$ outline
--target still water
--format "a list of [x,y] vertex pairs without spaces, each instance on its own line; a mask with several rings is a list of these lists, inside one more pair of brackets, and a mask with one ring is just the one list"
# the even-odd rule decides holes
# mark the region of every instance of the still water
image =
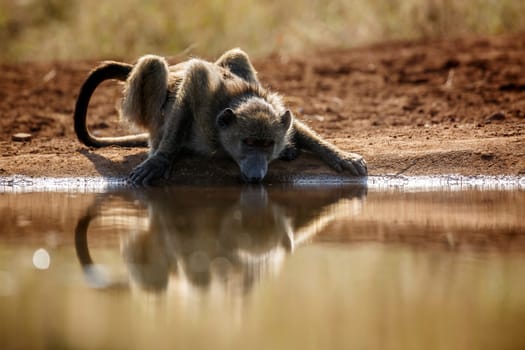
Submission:
[[58,186],[4,183],[0,190],[0,349],[415,349],[525,349],[525,186],[522,179],[453,181],[440,179],[405,178],[386,181],[370,179],[368,184],[301,185],[297,186],[176,187],[150,190],[131,190],[118,186]]

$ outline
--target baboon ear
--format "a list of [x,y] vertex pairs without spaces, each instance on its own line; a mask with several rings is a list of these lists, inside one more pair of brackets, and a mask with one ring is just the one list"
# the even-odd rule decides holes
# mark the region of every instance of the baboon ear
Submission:
[[237,116],[236,116],[234,112],[231,108],[227,108],[224,110],[217,116],[216,121],[216,125],[220,128],[224,128],[229,126],[236,121]]
[[282,116],[281,114],[281,122],[285,129],[289,129],[289,128],[291,125],[293,117],[292,112],[291,114],[290,110],[286,110]]
[[234,111],[230,108],[226,108],[225,110],[220,113],[215,121],[215,122],[219,128],[225,128],[231,125],[237,120],[237,116],[236,116]]

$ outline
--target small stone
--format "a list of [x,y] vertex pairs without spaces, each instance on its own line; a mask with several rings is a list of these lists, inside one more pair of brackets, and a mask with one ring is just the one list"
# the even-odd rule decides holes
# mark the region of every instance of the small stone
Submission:
[[28,133],[17,133],[13,135],[12,136],[12,141],[18,142],[22,142],[31,141],[32,137],[32,135]]
[[493,113],[493,114],[486,118],[485,122],[488,123],[492,122],[493,121],[500,121],[505,120],[506,117],[505,112],[501,111],[500,111]]
[[494,158],[494,154],[489,152],[486,152],[481,154],[481,159],[486,160],[490,160]]

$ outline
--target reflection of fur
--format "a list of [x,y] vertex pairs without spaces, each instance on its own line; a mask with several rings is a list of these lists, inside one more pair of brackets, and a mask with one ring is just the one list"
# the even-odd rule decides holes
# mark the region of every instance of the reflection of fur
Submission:
[[[185,279],[195,286],[206,288],[215,282],[225,283],[229,291],[234,285],[247,292],[261,277],[276,272],[286,253],[292,251],[295,245],[305,240],[333,219],[333,210],[323,211],[327,207],[342,198],[364,195],[364,188],[333,189],[326,191],[311,191],[299,190],[285,191],[278,189],[269,195],[263,187],[248,187],[239,193],[237,189],[209,189],[204,192],[194,188],[162,189],[144,192],[141,201],[147,204],[149,216],[148,232],[131,235],[123,246],[123,255],[133,280],[143,289],[157,291],[163,290],[168,286],[170,274]],[[97,209],[97,202],[78,223],[76,239],[78,256],[86,271],[93,267],[85,239],[89,223]],[[300,192],[301,202],[296,201]]]
[[[226,156],[232,158],[239,166],[243,179],[249,182],[259,182],[264,178],[269,162],[280,156],[287,159],[295,159],[298,147],[317,154],[329,165],[339,171],[346,170],[355,175],[366,175],[366,164],[362,157],[356,154],[343,152],[323,139],[298,120],[294,119],[290,111],[286,110],[279,96],[262,88],[247,55],[238,48],[227,52],[213,64],[197,58],[170,67],[164,58],[152,55],[142,56],[134,66],[116,62],[108,62],[93,70],[80,91],[75,111],[75,130],[80,140],[88,146],[99,147],[110,145],[133,146],[145,145],[149,140],[150,152],[148,159],[134,169],[130,177],[133,183],[147,184],[167,174],[172,163],[183,150],[207,156]],[[101,138],[90,135],[86,125],[87,106],[92,93],[102,81],[111,78],[125,81],[124,96],[122,103],[122,116],[133,124],[147,129],[148,134]]]
[[[170,270],[186,277],[194,286],[208,287],[214,278],[223,281],[239,279],[243,282],[239,285],[251,286],[259,277],[262,272],[275,269],[276,265],[292,247],[293,234],[290,219],[286,214],[284,208],[275,203],[269,203],[264,188],[257,188],[244,190],[238,200],[234,197],[217,195],[207,199],[206,203],[198,203],[182,193],[177,193],[171,196],[165,191],[148,193],[148,198],[150,217],[150,234],[133,238],[126,243],[123,254],[133,276],[145,288],[149,283],[143,278],[150,278],[154,269],[167,277]],[[165,285],[148,285],[154,289],[165,288]]]

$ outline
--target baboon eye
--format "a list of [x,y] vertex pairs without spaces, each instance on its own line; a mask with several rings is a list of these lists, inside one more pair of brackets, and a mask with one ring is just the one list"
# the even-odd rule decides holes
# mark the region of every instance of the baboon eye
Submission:
[[261,140],[261,146],[266,148],[271,147],[274,145],[274,141],[272,140]]
[[266,148],[271,147],[275,144],[273,140],[264,139],[250,138],[245,138],[244,140],[243,138],[243,143],[248,146],[253,147]]

